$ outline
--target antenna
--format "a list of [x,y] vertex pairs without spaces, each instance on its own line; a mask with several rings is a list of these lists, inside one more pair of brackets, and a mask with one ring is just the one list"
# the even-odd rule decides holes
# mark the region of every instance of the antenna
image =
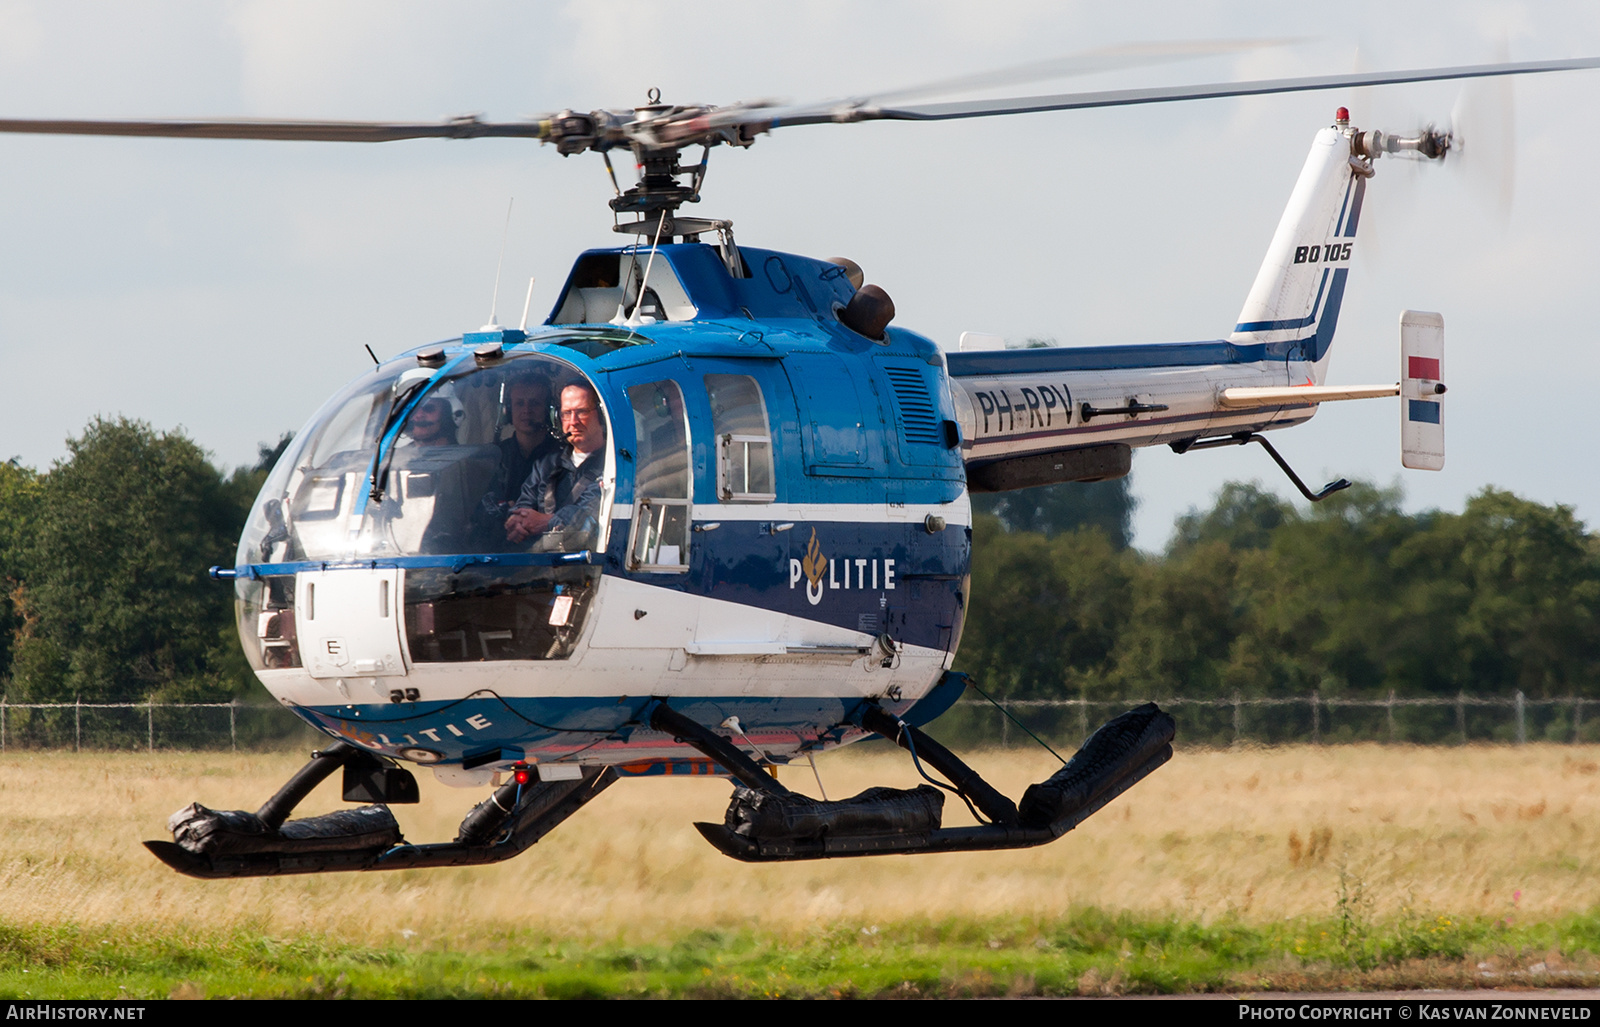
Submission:
[[637,251],[641,243],[636,242],[629,249],[629,265],[627,271],[623,273],[619,282],[620,286],[620,295],[617,311],[609,323],[616,325],[624,325],[626,321],[627,298],[626,294],[629,286],[633,283],[633,277],[637,270]]
[[508,204],[505,226],[503,233],[502,246],[497,264],[496,276],[491,305],[491,314],[483,330],[492,330],[498,328],[497,315],[498,291],[500,282],[504,256],[509,234],[509,226],[515,197],[511,197]]
[[632,312],[626,323],[631,326],[643,323],[640,312],[645,295],[651,270],[657,251],[661,232],[667,218],[664,213],[658,222],[658,227],[652,244],[652,248],[639,289]]
[[529,284],[527,291],[519,330],[526,332],[527,323],[532,295],[536,278],[530,277]]

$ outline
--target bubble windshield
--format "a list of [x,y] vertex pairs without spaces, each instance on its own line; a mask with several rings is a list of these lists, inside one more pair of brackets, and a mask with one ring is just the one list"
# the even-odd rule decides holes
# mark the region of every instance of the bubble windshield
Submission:
[[442,367],[422,367],[414,356],[395,360],[358,379],[325,405],[280,458],[257,500],[239,546],[239,564],[493,553],[572,552],[600,547],[614,479],[608,418],[590,381],[570,363],[544,354],[513,354],[484,368],[468,352],[448,354]]

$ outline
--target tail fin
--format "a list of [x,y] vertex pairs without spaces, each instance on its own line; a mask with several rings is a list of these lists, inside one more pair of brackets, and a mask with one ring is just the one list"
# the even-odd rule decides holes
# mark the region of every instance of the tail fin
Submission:
[[1444,337],[1444,323],[1441,314],[1406,310],[1400,315],[1401,353],[1401,401],[1402,463],[1406,468],[1442,470],[1445,454],[1440,398],[1446,390],[1441,380]]
[[1369,169],[1352,161],[1350,131],[1342,124],[1322,130],[1317,135],[1230,340],[1237,344],[1265,345],[1265,357],[1310,365],[1293,369],[1295,378],[1313,378],[1315,384],[1323,384],[1327,356],[1337,322]]

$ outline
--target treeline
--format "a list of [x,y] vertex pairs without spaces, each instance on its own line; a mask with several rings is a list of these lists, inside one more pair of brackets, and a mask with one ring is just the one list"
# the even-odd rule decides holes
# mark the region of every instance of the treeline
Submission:
[[8,601],[0,603],[0,683],[9,702],[209,702],[241,697],[257,686],[242,653],[234,625],[232,589],[205,576],[209,565],[231,566],[240,531],[266,471],[282,448],[263,447],[259,465],[225,474],[182,432],[161,433],[138,421],[96,419],[79,438],[68,440],[68,456],[44,473],[11,462],[0,464],[0,579]]
[[1149,556],[1122,546],[1117,532],[1093,525],[1055,534],[1016,529],[1004,508],[976,516],[970,614],[957,664],[996,698],[1303,697],[1315,691],[1325,698],[1525,693],[1528,698],[1600,697],[1600,538],[1587,532],[1568,506],[1544,506],[1492,488],[1470,498],[1462,512],[1403,512],[1398,491],[1359,484],[1303,511],[1252,485],[1225,485],[1210,508],[1181,517],[1166,553]]

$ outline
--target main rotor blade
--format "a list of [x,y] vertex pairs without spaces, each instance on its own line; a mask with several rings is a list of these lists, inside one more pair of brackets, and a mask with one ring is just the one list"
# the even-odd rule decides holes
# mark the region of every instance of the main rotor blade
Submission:
[[490,123],[469,116],[438,123],[413,123],[302,121],[255,119],[193,120],[148,120],[0,119],[0,133],[15,133],[220,139],[300,141],[379,142],[421,138],[454,138],[508,137],[541,139],[549,137],[549,122],[543,119],[524,122]]
[[933,121],[1040,112],[1333,89],[1342,87],[1369,86],[1544,73],[1600,67],[1600,57],[1561,60],[1488,64],[1405,71],[1361,73],[1183,86],[1101,91],[891,107],[864,106],[853,103],[782,108],[732,110],[712,115],[716,122],[774,128],[795,125],[877,120]]
[[944,120],[1048,111],[1171,102],[1189,100],[1324,90],[1336,88],[1482,78],[1600,68],[1600,58],[1581,58],[1564,60],[1477,65],[1395,72],[1382,72],[1261,80],[1252,82],[1106,91],[1026,97],[995,101],[963,101],[884,109],[863,113],[861,120]]
[[[1284,38],[1280,39],[1240,39],[1132,44],[1095,48],[1060,57],[1026,63],[990,71],[968,74],[886,91],[854,101],[862,105],[879,107],[950,93],[1032,83],[1110,71],[1297,44],[1304,40]],[[820,109],[831,104],[814,105]]]

